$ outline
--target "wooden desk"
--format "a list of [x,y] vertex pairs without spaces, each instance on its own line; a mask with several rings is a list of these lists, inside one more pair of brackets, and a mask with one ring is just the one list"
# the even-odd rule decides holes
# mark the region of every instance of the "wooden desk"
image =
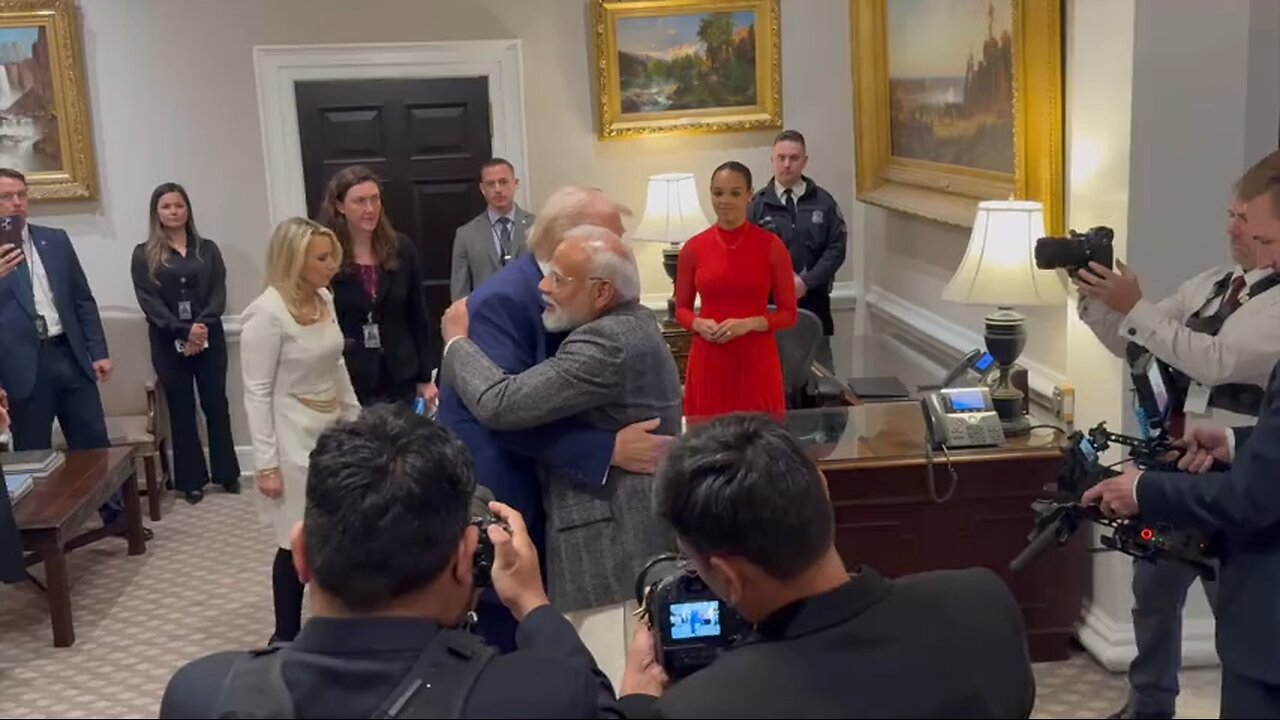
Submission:
[[122,488],[129,555],[140,555],[146,552],[134,457],[134,447],[119,447],[101,450],[68,452],[65,463],[48,478],[36,482],[35,487],[14,506],[15,519],[20,532],[28,566],[44,562],[46,575],[46,594],[50,612],[55,647],[68,647],[75,643],[66,555],[70,551],[111,535],[118,528],[101,528],[75,535],[96,513],[98,509],[118,488]]
[[1013,576],[1007,564],[1025,548],[1033,524],[1032,501],[1045,497],[1044,487],[1054,484],[1061,456],[1059,445],[1064,439],[1061,432],[1038,430],[1001,448],[951,451],[951,460],[958,479],[953,488],[945,457],[935,453],[931,491],[921,408],[916,401],[790,411],[785,419],[789,430],[800,439],[827,478],[836,514],[836,545],[850,567],[864,563],[891,577],[928,570],[980,566],[992,569],[1009,584],[1024,614],[1032,658],[1036,661],[1061,660],[1068,657],[1069,643],[1088,588],[1090,569],[1086,548],[1089,532],[1079,531],[1065,548],[1048,550],[1024,572]]

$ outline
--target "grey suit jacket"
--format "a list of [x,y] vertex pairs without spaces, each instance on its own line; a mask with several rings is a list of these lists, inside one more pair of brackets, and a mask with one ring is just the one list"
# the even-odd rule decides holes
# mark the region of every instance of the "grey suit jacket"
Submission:
[[[457,229],[452,249],[452,262],[450,286],[452,300],[457,300],[470,294],[477,287],[500,269],[501,263],[487,209]],[[513,259],[527,253],[526,240],[528,231],[536,217],[517,206],[514,210],[515,222],[512,233]]]
[[[616,431],[636,422],[659,417],[658,433],[674,435],[680,431],[682,391],[677,369],[653,312],[637,303],[628,303],[571,332],[552,358],[518,375],[507,375],[468,340],[458,340],[449,347],[442,362],[443,381],[453,387],[478,420],[493,430],[516,430],[539,426],[564,417],[579,415],[594,427]],[[674,549],[674,539],[652,510],[653,477],[612,468],[599,489],[587,490],[544,472],[543,495],[547,518],[547,567],[550,599],[564,613],[632,600],[635,577],[651,557]]]

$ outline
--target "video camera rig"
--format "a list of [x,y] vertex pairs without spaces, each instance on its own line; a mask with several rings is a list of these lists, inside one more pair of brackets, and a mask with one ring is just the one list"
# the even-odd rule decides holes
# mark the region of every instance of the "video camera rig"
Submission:
[[1075,531],[1084,523],[1095,523],[1112,531],[1101,536],[1102,551],[1112,550],[1150,561],[1166,558],[1188,563],[1209,580],[1216,577],[1213,549],[1207,538],[1199,532],[1177,530],[1165,524],[1144,522],[1140,517],[1116,519],[1106,517],[1097,506],[1080,504],[1082,494],[1101,481],[1120,473],[1100,462],[1101,455],[1113,444],[1129,447],[1129,459],[1144,470],[1178,471],[1175,458],[1182,453],[1170,442],[1166,428],[1170,405],[1163,371],[1154,357],[1146,354],[1131,364],[1137,413],[1143,424],[1144,438],[1110,432],[1103,421],[1085,433],[1077,430],[1069,435],[1057,479],[1054,498],[1034,502],[1032,508],[1036,514],[1035,527],[1028,537],[1030,543],[1010,564],[1010,571],[1020,572],[1050,545],[1064,545]]

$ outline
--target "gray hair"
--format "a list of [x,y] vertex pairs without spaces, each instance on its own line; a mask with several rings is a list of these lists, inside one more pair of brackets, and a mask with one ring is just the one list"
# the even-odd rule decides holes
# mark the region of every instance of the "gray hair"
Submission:
[[562,240],[581,242],[589,257],[588,276],[608,280],[615,288],[616,304],[638,301],[640,297],[640,281],[637,263],[632,249],[620,238],[608,229],[593,225],[579,225],[566,232]]
[[624,217],[631,214],[629,209],[613,200],[600,189],[569,185],[556,190],[547,200],[538,214],[527,240],[527,247],[538,259],[548,260],[571,229],[589,223],[603,212],[613,211]]

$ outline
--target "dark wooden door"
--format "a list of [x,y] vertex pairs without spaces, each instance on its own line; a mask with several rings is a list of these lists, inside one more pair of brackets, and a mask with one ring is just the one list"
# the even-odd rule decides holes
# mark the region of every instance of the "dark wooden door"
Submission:
[[467,78],[297,82],[296,94],[308,209],[314,218],[328,180],[342,168],[356,164],[366,165],[384,178],[383,209],[397,229],[415,241],[422,266],[431,327],[422,329],[431,337],[434,360],[438,360],[440,345],[438,320],[448,305],[452,244],[455,230],[486,207],[478,188],[479,166],[491,156],[491,123],[487,79]]

